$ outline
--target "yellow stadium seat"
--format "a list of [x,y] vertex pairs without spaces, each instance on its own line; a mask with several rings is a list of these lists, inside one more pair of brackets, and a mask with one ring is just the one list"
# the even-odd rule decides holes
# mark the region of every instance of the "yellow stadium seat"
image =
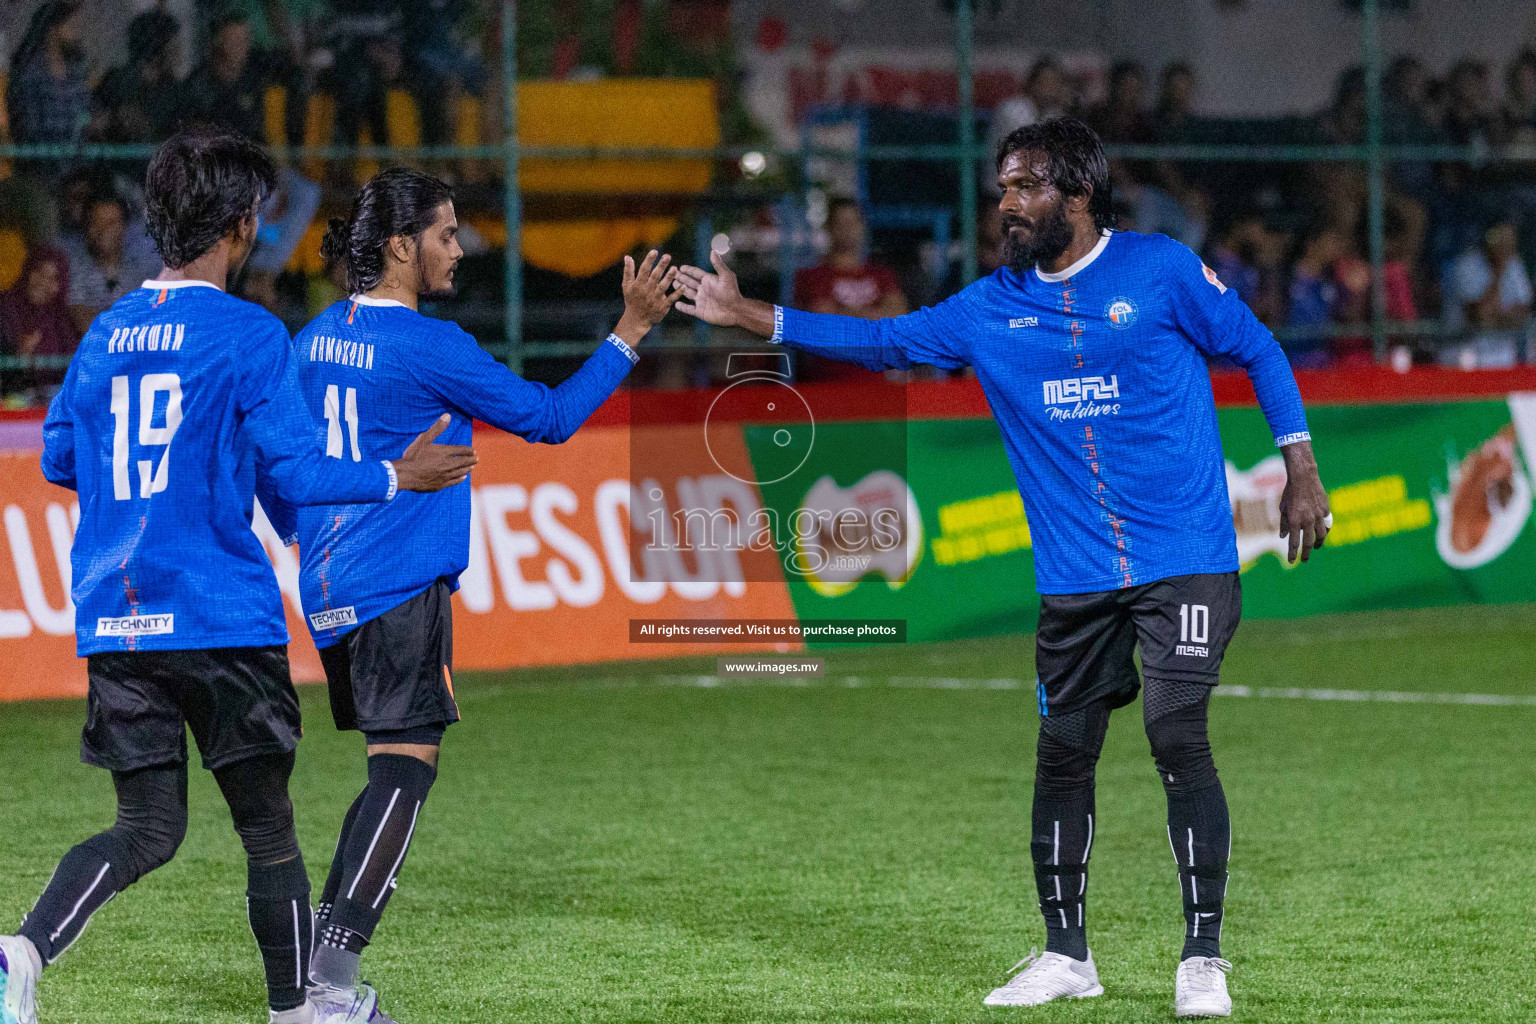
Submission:
[[8,289],[16,283],[27,254],[27,247],[22,233],[10,228],[0,228],[0,290]]
[[483,111],[481,102],[477,96],[466,94],[460,96],[456,112],[456,123],[455,140],[457,144],[464,146],[478,146],[481,142],[481,130]]
[[[333,139],[335,122],[335,99],[328,94],[316,93],[310,96],[306,112],[304,142],[307,147],[320,147],[330,145]],[[326,161],[316,158],[306,159],[304,166],[305,175],[314,180],[322,181],[326,179]]]
[[264,125],[267,144],[274,147],[285,146],[287,142],[285,123],[288,97],[286,88],[278,84],[267,87],[264,96]]
[[422,125],[420,109],[414,97],[408,92],[398,89],[389,89],[386,95],[386,113],[387,145],[404,148],[413,148],[421,145],[422,135]]

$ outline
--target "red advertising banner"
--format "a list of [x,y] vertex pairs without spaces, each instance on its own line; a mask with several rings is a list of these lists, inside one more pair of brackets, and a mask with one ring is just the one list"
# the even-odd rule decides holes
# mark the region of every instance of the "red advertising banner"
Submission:
[[[794,611],[773,552],[741,552],[739,565],[698,565],[710,552],[676,552],[688,565],[655,565],[638,556],[647,522],[630,525],[629,428],[589,427],[562,446],[533,445],[495,431],[477,432],[470,563],[455,599],[455,664],[464,670],[699,655],[698,645],[684,642],[631,644],[629,619],[794,619]],[[69,551],[79,510],[74,495],[43,480],[36,450],[0,451],[0,510],[11,557],[0,557],[0,700],[85,694],[85,662],[75,657],[74,610],[68,596]],[[323,678],[317,654],[298,614],[298,548],[283,548],[263,515],[255,520],[285,597],[294,678],[313,682]],[[761,500],[755,490],[725,476],[713,465],[671,461],[672,476],[652,482],[673,505],[699,494],[721,494],[740,514]],[[712,647],[710,652],[799,650],[803,644],[743,640]],[[636,442],[668,446],[669,432],[696,427],[641,427]],[[740,449],[731,460],[746,460],[739,429],[724,440]]]

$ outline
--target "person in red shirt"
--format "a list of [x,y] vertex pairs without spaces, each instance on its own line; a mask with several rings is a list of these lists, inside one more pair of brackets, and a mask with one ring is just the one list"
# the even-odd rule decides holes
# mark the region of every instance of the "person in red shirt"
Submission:
[[[829,249],[825,258],[815,266],[795,273],[794,296],[797,306],[810,312],[845,315],[873,319],[900,316],[910,311],[908,301],[894,272],[884,265],[866,258],[867,227],[858,203],[850,198],[839,198],[830,203],[827,222]],[[801,379],[820,381],[837,380],[880,379],[880,375],[847,363],[804,355],[801,359]]]

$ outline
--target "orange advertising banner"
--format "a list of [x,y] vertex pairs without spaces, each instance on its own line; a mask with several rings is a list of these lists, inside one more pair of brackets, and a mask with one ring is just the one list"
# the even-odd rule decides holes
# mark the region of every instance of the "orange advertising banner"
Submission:
[[[641,552],[646,522],[631,524],[630,440],[684,451],[699,449],[670,436],[672,431],[697,431],[690,426],[628,427],[588,427],[561,446],[534,445],[495,431],[476,432],[474,444],[481,460],[474,475],[470,559],[454,601],[455,667],[464,671],[702,654],[697,643],[630,643],[629,619],[793,619],[796,615],[773,551],[743,551],[728,564],[706,564],[725,555],[709,551]],[[75,656],[73,606],[68,597],[69,550],[79,513],[74,495],[43,480],[36,450],[0,452],[0,505],[11,558],[0,557],[0,700],[83,695],[86,687],[85,662]],[[663,505],[683,505],[702,492],[743,518],[762,505],[757,489],[726,475],[705,454],[696,466],[685,457],[671,461],[665,478],[643,481]],[[319,659],[301,619],[298,598],[299,549],[282,547],[259,509],[255,527],[273,561],[286,606],[294,679],[303,682],[323,679]],[[799,650],[801,643],[745,642],[710,646],[710,652]],[[745,444],[738,429],[724,439],[741,451],[720,454],[724,465],[746,463]],[[381,553],[381,571],[388,572],[388,553]],[[664,557],[679,559],[678,564],[657,564]]]

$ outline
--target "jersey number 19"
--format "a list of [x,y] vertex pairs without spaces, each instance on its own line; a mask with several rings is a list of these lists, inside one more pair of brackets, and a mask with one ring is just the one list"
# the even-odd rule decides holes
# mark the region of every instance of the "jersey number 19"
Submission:
[[[139,498],[146,498],[167,489],[169,446],[182,420],[182,395],[180,377],[174,373],[151,373],[139,379],[138,445],[146,447],[164,446],[157,465],[152,458],[138,460]],[[112,460],[114,496],[116,500],[129,500],[132,496],[128,466],[131,391],[129,377],[122,375],[111,378],[110,410],[114,418],[113,456]],[[154,426],[157,397],[162,392],[167,394],[163,426]]]

